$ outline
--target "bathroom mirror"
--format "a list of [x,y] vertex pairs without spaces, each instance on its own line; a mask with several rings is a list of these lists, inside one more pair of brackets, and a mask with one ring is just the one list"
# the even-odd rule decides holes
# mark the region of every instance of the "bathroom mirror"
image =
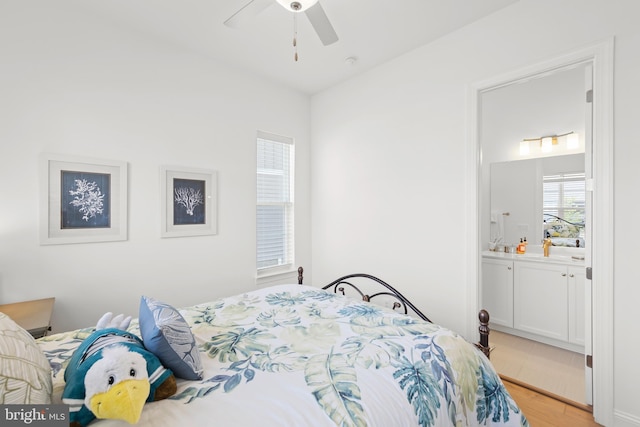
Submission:
[[490,242],[500,241],[508,245],[517,244],[521,238],[526,238],[528,242],[538,244],[546,237],[551,238],[554,246],[577,247],[584,248],[584,190],[585,154],[576,154],[493,163],[490,167]]

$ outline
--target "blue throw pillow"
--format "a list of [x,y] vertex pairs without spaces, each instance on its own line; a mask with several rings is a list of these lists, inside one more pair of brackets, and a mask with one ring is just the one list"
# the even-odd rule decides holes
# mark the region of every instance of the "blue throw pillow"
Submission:
[[176,309],[168,304],[160,302],[150,297],[142,296],[140,304],[139,317],[140,331],[145,348],[157,356],[165,367],[171,369],[176,377],[191,380],[197,380],[202,379],[203,369],[199,351],[189,325]]

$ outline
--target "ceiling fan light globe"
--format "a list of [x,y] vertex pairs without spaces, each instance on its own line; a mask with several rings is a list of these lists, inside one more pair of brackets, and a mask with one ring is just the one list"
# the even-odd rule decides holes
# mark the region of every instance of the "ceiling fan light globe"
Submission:
[[[288,11],[297,12],[303,12],[311,7],[316,4],[319,0],[277,0],[278,3]],[[301,5],[297,7],[292,6],[295,3]]]

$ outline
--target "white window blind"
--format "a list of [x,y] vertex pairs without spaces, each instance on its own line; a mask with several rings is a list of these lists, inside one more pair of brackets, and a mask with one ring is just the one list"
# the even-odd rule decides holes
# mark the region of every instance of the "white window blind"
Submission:
[[294,261],[294,147],[293,139],[258,131],[257,146],[257,269],[263,272],[267,269],[293,265]]
[[[543,213],[561,218],[571,223],[578,224],[584,224],[585,220],[585,177],[584,173],[575,173],[571,174],[562,174],[546,176],[543,177]],[[549,216],[545,215],[544,219],[548,220]]]

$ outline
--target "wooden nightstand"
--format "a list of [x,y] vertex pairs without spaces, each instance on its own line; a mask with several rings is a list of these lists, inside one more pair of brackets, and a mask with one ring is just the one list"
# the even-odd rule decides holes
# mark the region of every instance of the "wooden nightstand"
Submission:
[[0,305],[0,311],[12,318],[18,325],[26,330],[35,338],[39,338],[45,336],[51,329],[50,324],[55,298],[46,298],[44,299],[34,300]]

